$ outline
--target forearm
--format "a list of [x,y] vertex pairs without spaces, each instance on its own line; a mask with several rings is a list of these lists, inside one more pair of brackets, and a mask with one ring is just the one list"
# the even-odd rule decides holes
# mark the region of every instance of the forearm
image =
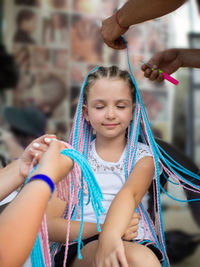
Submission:
[[181,6],[182,4],[186,2],[186,0],[153,0],[149,1],[145,0],[129,0],[120,10],[118,15],[119,23],[125,27],[127,27],[133,25],[165,15],[175,10]]
[[32,182],[24,187],[20,193],[15,199],[2,213],[0,217],[0,266],[22,266],[22,265],[30,253],[34,244],[37,234],[39,230],[43,215],[51,193],[48,185],[42,181],[38,180]]
[[200,49],[177,49],[179,52],[178,56],[180,59],[182,63],[182,67],[183,67],[200,68]]
[[[52,241],[61,243],[65,244],[66,240],[67,228],[67,220],[63,218],[50,218],[52,219],[48,219],[48,225],[49,239]],[[83,226],[82,239],[85,239],[95,235],[98,234],[97,225],[98,224],[94,223],[84,222]],[[70,222],[70,226],[69,241],[71,242],[77,239],[79,235],[80,227],[80,221],[72,221]]]
[[136,204],[135,199],[131,191],[124,188],[117,195],[113,201],[109,209],[103,228],[101,235],[102,236],[107,235],[108,233],[113,235],[117,235],[121,237],[123,236],[128,226],[134,211],[136,207]]
[[[93,236],[99,234],[99,233],[97,229],[97,225],[96,223],[84,222],[83,226],[82,239],[82,240]],[[80,222],[78,221],[71,221],[70,234],[69,240],[72,241],[78,238],[80,229]],[[101,229],[103,225],[100,225]]]
[[20,176],[19,167],[20,163],[19,160],[15,160],[0,171],[0,200],[4,199],[7,196],[16,189],[23,183],[23,177]]

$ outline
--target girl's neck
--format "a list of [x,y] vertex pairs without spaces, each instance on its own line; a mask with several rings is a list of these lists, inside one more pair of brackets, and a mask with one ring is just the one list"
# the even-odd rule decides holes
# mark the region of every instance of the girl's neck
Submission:
[[97,135],[96,139],[95,146],[97,154],[104,160],[106,161],[113,162],[118,162],[123,152],[126,145],[126,140],[125,136],[120,136],[117,138],[108,138],[98,137]]

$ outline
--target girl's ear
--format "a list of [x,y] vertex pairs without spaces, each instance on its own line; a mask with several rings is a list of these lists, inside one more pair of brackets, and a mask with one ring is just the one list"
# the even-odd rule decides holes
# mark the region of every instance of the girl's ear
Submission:
[[88,110],[87,105],[83,104],[82,109],[83,107],[83,114],[87,122],[89,122]]

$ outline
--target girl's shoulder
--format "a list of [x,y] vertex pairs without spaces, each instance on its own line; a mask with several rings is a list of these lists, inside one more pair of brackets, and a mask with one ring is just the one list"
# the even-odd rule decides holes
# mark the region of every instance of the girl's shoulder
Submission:
[[139,142],[137,142],[136,155],[135,162],[139,161],[141,159],[146,156],[151,156],[152,158],[152,154],[150,149],[149,146],[143,143]]

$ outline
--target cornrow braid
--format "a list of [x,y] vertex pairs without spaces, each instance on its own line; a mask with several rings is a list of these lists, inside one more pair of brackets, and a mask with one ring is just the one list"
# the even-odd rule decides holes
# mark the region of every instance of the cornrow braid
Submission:
[[88,75],[87,84],[86,82],[85,89],[83,95],[84,101],[86,105],[89,93],[89,89],[93,86],[96,81],[102,79],[102,78],[115,79],[120,79],[126,82],[128,85],[131,91],[131,94],[133,103],[135,103],[135,87],[132,81],[128,71],[119,69],[117,66],[113,65],[114,66],[106,67],[100,66],[96,71]]

